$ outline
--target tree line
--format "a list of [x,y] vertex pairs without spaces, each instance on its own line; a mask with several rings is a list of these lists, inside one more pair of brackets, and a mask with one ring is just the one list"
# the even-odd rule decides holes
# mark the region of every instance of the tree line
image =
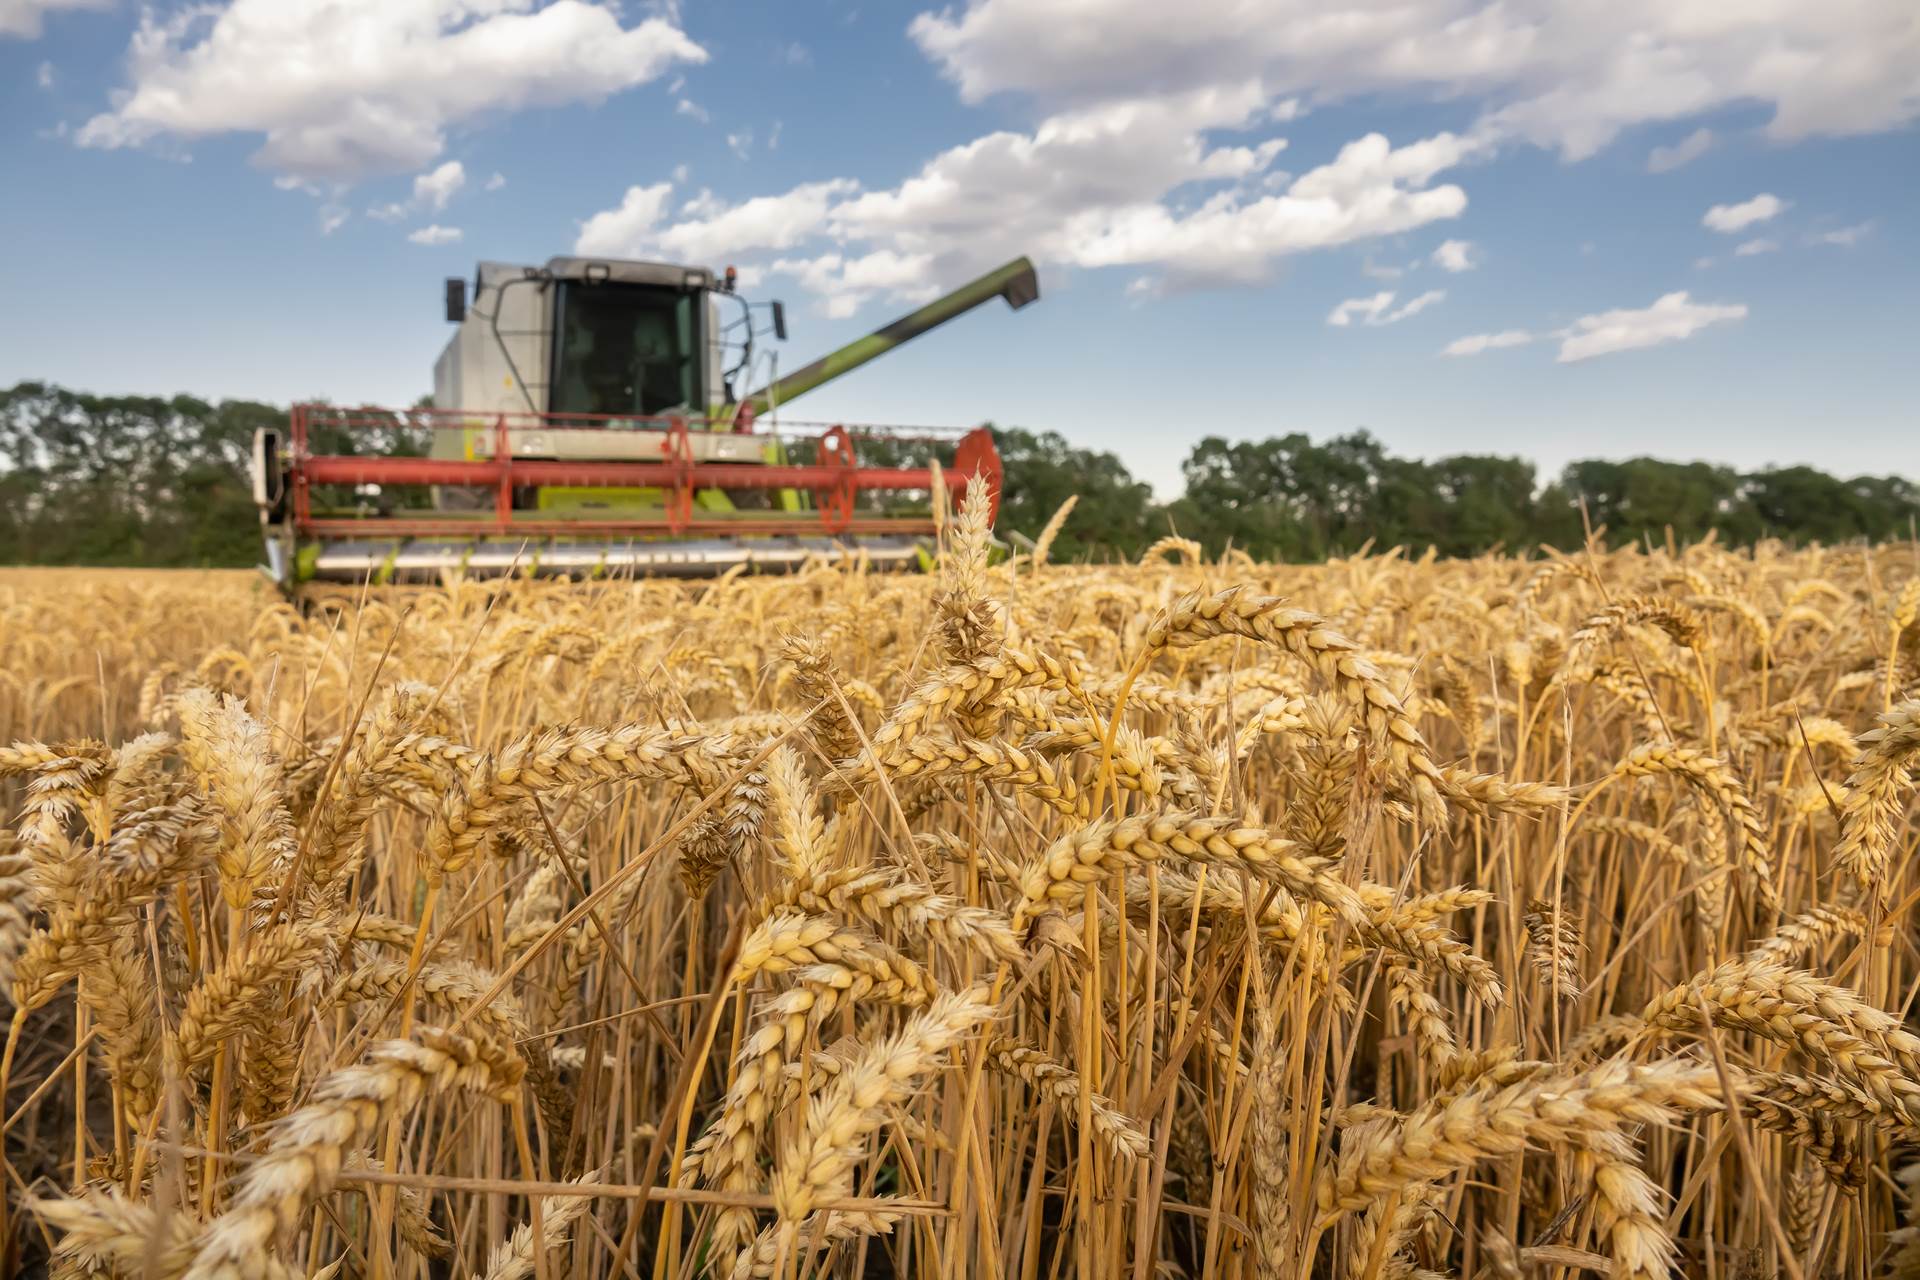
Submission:
[[1720,465],[1649,458],[1576,460],[1543,484],[1533,463],[1517,457],[1463,454],[1428,460],[1395,456],[1364,430],[1319,441],[1299,433],[1248,442],[1204,437],[1183,462],[1184,493],[1164,505],[1111,454],[1074,446],[1055,432],[996,431],[1006,475],[1000,526],[1032,535],[1070,493],[1082,495],[1055,544],[1054,559],[1133,555],[1168,532],[1196,539],[1214,556],[1232,545],[1260,559],[1312,562],[1373,547],[1434,548],[1444,556],[1470,556],[1498,548],[1521,554],[1542,546],[1578,547],[1591,527],[1612,543],[1694,541],[1715,533],[1723,544],[1743,546],[1771,537],[1797,544],[1883,541],[1914,536],[1920,520],[1920,484],[1901,476],[1838,478],[1804,465],[1743,471]]
[[[1213,555],[1232,545],[1260,558],[1312,561],[1373,546],[1433,547],[1447,556],[1579,545],[1589,524],[1613,541],[1692,541],[1713,532],[1726,544],[1745,545],[1764,538],[1827,543],[1912,537],[1920,520],[1920,485],[1900,476],[1837,478],[1808,466],[1754,470],[1644,458],[1576,461],[1544,483],[1530,461],[1491,455],[1460,455],[1428,460],[1397,457],[1364,431],[1317,441],[1298,433],[1254,441],[1203,438],[1183,463],[1184,493],[1164,504],[1110,452],[1076,446],[1055,432],[995,428],[1004,469],[1001,533],[1032,538],[1070,494],[1080,497],[1052,552],[1056,560],[1130,558],[1167,532],[1199,540]],[[247,567],[259,558],[259,528],[246,467],[255,427],[285,423],[285,408],[249,401],[208,401],[192,397],[97,396],[33,381],[0,391],[0,564]]]

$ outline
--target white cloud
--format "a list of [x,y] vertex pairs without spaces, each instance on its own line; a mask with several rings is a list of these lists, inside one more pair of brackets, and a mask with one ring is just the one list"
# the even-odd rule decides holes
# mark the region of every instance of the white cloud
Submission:
[[1348,327],[1356,315],[1370,323],[1390,306],[1395,296],[1392,290],[1381,291],[1366,298],[1349,299],[1341,302],[1328,314],[1327,324],[1337,327]]
[[1554,147],[1573,160],[1591,154],[1633,125],[1691,118],[1739,102],[1771,107],[1768,131],[1776,140],[1888,130],[1920,116],[1920,26],[1901,0],[1838,0],[1833,4],[1682,2],[1595,5],[1563,0],[1409,0],[1391,5],[1360,0],[1184,0],[1172,22],[1163,0],[970,0],[916,17],[909,33],[971,102],[1002,92],[1026,93],[1053,103],[1095,103],[1119,92],[1174,92],[1257,80],[1272,95],[1328,101],[1382,92],[1449,100],[1478,97],[1484,110],[1479,129]]
[[813,60],[811,52],[803,43],[794,42],[785,46],[781,52],[781,60],[792,66],[806,66],[811,65]]
[[413,231],[406,237],[411,243],[428,246],[440,246],[459,242],[463,235],[459,228],[431,224]]
[[350,211],[345,206],[337,204],[322,205],[319,211],[319,231],[322,236],[329,236],[345,224],[351,216]]
[[1478,264],[1475,258],[1475,247],[1471,242],[1450,239],[1443,242],[1433,251],[1430,260],[1433,264],[1450,273],[1459,273],[1473,269]]
[[1285,144],[1272,138],[1251,146],[1211,147],[1206,135],[1210,129],[1242,129],[1252,125],[1263,101],[1256,85],[1234,90],[1136,100],[1049,117],[1030,132],[1001,130],[940,152],[898,186],[865,193],[839,210],[836,229],[845,238],[882,241],[904,253],[930,253],[958,260],[961,269],[1029,249],[1054,262],[1093,257],[1138,261],[1137,247],[1120,243],[1122,229],[1156,217],[1173,226],[1179,216],[1159,203],[1166,194],[1186,184],[1242,181],[1262,173]]
[[711,264],[724,257],[759,250],[790,250],[825,230],[832,201],[857,189],[851,180],[837,179],[800,185],[779,196],[756,197],[735,206],[703,192],[681,208],[682,220],[663,226],[671,204],[673,183],[630,187],[618,208],[597,213],[583,224],[574,249],[583,255],[632,258],[664,257],[669,260]]
[[667,18],[649,17],[625,28],[612,5],[592,0],[236,0],[224,9],[195,5],[164,18],[146,12],[128,50],[130,85],[78,132],[80,145],[124,148],[167,137],[186,140],[235,132],[265,135],[254,160],[269,171],[336,183],[426,166],[443,150],[447,127],[487,114],[527,107],[593,101],[652,80],[676,63],[703,63],[708,55]]
[[702,124],[710,123],[710,114],[706,109],[690,99],[682,97],[677,100],[675,107],[675,114],[691,118]]
[[1423,186],[1444,163],[1430,159],[1433,142],[1449,153],[1457,140],[1445,134],[1395,151],[1383,136],[1374,133],[1345,146],[1333,162],[1308,171],[1281,193],[1246,199],[1229,190],[1211,197],[1191,212],[1180,213],[1163,201],[1077,215],[1067,222],[1063,258],[1081,266],[1140,265],[1158,268],[1170,286],[1262,282],[1281,257],[1396,233],[1460,215],[1468,197],[1458,185]]
[[1815,233],[1808,238],[1811,244],[1852,247],[1870,234],[1876,224],[1871,220],[1827,231]]
[[1677,291],[1661,296],[1651,306],[1639,309],[1617,309],[1581,317],[1559,335],[1561,341],[1557,362],[1566,363],[1683,340],[1709,325],[1743,318],[1749,313],[1746,305],[1694,303],[1687,291]]
[[36,67],[35,78],[37,86],[44,90],[52,88],[55,82],[55,69],[51,61],[43,61]]
[[1410,317],[1445,298],[1445,290],[1430,290],[1411,299],[1397,308],[1392,306],[1397,294],[1392,291],[1383,291],[1365,298],[1350,299],[1339,303],[1327,317],[1327,324],[1337,327],[1349,327],[1357,316],[1363,324],[1371,326],[1391,324]]
[[1713,131],[1703,127],[1696,129],[1678,142],[1670,146],[1656,146],[1649,152],[1646,168],[1649,173],[1666,173],[1682,168],[1705,153],[1712,146],[1714,139]]
[[1711,256],[1701,256],[1694,260],[1692,265],[1695,270],[1705,270],[1709,269],[1715,265],[1716,259]]
[[[1403,232],[1460,214],[1468,199],[1458,185],[1433,183],[1437,175],[1477,154],[1477,142],[1446,133],[1397,147],[1377,133],[1351,142],[1328,161],[1295,178],[1269,182],[1286,140],[1260,135],[1269,107],[1258,84],[1115,102],[1047,117],[1030,131],[1001,130],[940,152],[895,186],[870,190],[838,185],[823,205],[811,198],[790,231],[793,262],[838,256],[842,264],[795,272],[804,283],[837,280],[828,273],[854,263],[906,273],[883,284],[832,284],[828,297],[875,294],[909,300],[936,285],[954,283],[1018,253],[1029,253],[1047,269],[1120,267],[1148,271],[1135,287],[1148,291],[1266,280],[1282,257]],[[618,207],[592,215],[582,227],[580,252],[664,251],[683,238],[715,254],[740,252],[705,231],[709,211],[682,211],[678,225],[668,219],[667,192],[635,186]],[[777,197],[761,197],[775,209],[810,192],[807,186]]]
[[795,276],[803,288],[821,297],[824,314],[841,319],[854,314],[865,301],[879,293],[911,302],[924,302],[939,294],[938,286],[928,283],[929,261],[923,256],[897,254],[891,250],[880,250],[849,260],[835,252],[808,259],[778,259],[772,265],[773,271]]
[[[1436,173],[1463,160],[1471,145],[1447,133],[1396,149],[1378,133],[1347,144],[1333,160],[1295,179],[1280,192],[1255,196],[1238,187],[1265,174],[1286,143],[1273,137],[1246,145],[1214,146],[1209,132],[1255,126],[1264,103],[1257,84],[1233,89],[1119,102],[1047,118],[1031,134],[1002,130],[940,153],[896,189],[865,193],[836,212],[836,230],[846,237],[876,240],[905,253],[932,253],[945,278],[1025,250],[1051,263],[1084,267],[1146,267],[1160,272],[1158,288],[1266,280],[1279,256],[1396,233],[1461,213],[1467,197],[1457,185],[1425,186]],[[1189,184],[1212,184],[1216,190],[1193,203],[1168,197]]]
[[463,164],[456,160],[446,162],[429,172],[417,176],[413,183],[413,201],[416,207],[438,211],[444,210],[451,199],[465,184],[466,176]]
[[1786,203],[1770,193],[1761,193],[1744,202],[1713,206],[1702,216],[1702,226],[1724,234],[1732,234],[1775,217],[1787,207]]
[[1411,316],[1443,300],[1446,296],[1444,290],[1429,290],[1415,297],[1383,318],[1383,323],[1393,323]]
[[1455,340],[1442,349],[1441,354],[1450,357],[1461,357],[1478,355],[1486,351],[1528,345],[1536,340],[1535,334],[1522,330],[1506,330],[1493,333],[1470,335]]
[[596,213],[586,220],[576,241],[575,252],[584,255],[615,257],[641,257],[646,239],[655,233],[663,214],[667,211],[673,187],[669,181],[643,187],[630,185],[618,207]]
[[779,146],[784,125],[783,120],[775,120],[770,128],[765,147],[770,151],[777,150]]
[[690,175],[689,165],[682,163],[676,165],[671,172],[672,179],[676,183],[685,183]]
[[1369,256],[1364,260],[1361,268],[1362,274],[1369,278],[1386,281],[1397,280],[1406,273],[1404,268],[1387,264],[1377,263]]
[[483,189],[488,192],[498,191],[508,184],[503,172],[494,171],[484,184]]
[[1490,350],[1523,346],[1552,337],[1559,340],[1557,363],[1573,363],[1605,355],[1684,340],[1709,325],[1742,319],[1749,313],[1744,304],[1696,303],[1685,290],[1664,294],[1648,307],[1616,309],[1580,317],[1567,327],[1547,334],[1515,329],[1464,336],[1442,348],[1441,355],[1452,357],[1476,356]]
[[0,0],[0,37],[15,37],[29,40],[38,38],[44,32],[44,21],[47,14],[64,10],[102,9],[111,7],[115,0]]
[[1735,256],[1754,256],[1774,252],[1780,249],[1780,243],[1776,240],[1768,238],[1757,238],[1740,243],[1733,251]]
[[[430,171],[417,175],[413,180],[410,199],[373,207],[367,211],[369,216],[381,221],[398,221],[420,211],[440,212],[444,210],[453,197],[466,183],[465,167],[458,161],[448,161]],[[301,189],[317,195],[318,189],[311,184],[289,175],[275,179],[275,185],[284,189]]]
[[737,158],[744,160],[749,158],[753,141],[753,133],[751,129],[744,129],[739,131],[728,133],[725,138],[726,144]]

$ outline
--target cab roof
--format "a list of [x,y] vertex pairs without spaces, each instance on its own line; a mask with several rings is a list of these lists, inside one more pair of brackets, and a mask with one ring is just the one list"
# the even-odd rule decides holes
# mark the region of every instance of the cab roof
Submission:
[[607,258],[563,256],[550,258],[542,267],[488,261],[478,264],[478,283],[493,284],[533,275],[563,280],[590,280],[669,287],[691,290],[714,288],[716,283],[714,273],[707,268],[665,263]]

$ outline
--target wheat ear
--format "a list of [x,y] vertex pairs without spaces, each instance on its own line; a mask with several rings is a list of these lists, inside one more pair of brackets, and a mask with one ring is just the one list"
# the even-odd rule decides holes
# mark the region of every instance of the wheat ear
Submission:
[[918,1087],[919,1078],[940,1067],[947,1052],[993,1015],[994,1009],[983,990],[976,988],[941,996],[897,1033],[862,1053],[809,1107],[805,1129],[781,1155],[771,1184],[780,1230],[790,1234],[822,1198],[845,1194],[852,1169],[859,1158],[863,1140],[886,1107],[900,1103]]
[[229,1208],[202,1232],[185,1280],[267,1280],[276,1239],[295,1225],[309,1203],[332,1188],[350,1150],[366,1146],[387,1117],[406,1114],[426,1093],[462,1089],[505,1102],[521,1082],[522,1064],[509,1048],[481,1038],[460,1036],[434,1028],[422,1028],[413,1041],[388,1041],[374,1047],[364,1064],[339,1070],[319,1082],[308,1104],[273,1124],[266,1135],[266,1152],[241,1177]]
[[1233,587],[1213,595],[1192,594],[1176,602],[1151,625],[1144,640],[1148,652],[1172,646],[1190,645],[1221,635],[1235,635],[1272,644],[1312,667],[1360,713],[1370,734],[1384,748],[1396,775],[1407,777],[1422,815],[1435,823],[1446,816],[1440,789],[1441,773],[1411,717],[1380,671],[1358,653],[1358,645],[1331,629],[1323,616],[1286,606],[1279,598],[1258,596],[1244,587]]
[[[531,1223],[522,1223],[515,1227],[508,1240],[496,1246],[489,1255],[486,1269],[477,1280],[524,1280],[535,1273],[536,1267],[534,1232]],[[592,1202],[591,1196],[543,1196],[542,1236],[547,1250],[563,1246],[573,1225],[586,1211]],[[579,1184],[598,1182],[604,1171],[596,1168],[573,1180]]]
[[1920,699],[1907,699],[1877,718],[1879,727],[1861,736],[1841,807],[1841,839],[1835,850],[1835,863],[1865,888],[1875,889],[1885,877],[1902,808],[1913,787],[1910,763],[1920,752]]

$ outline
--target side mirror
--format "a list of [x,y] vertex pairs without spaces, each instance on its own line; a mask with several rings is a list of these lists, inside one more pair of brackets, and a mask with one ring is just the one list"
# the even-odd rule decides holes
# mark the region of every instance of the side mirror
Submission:
[[459,323],[465,320],[467,310],[466,283],[463,278],[447,278],[445,282],[445,317],[448,323]]
[[784,342],[788,337],[785,320],[784,306],[781,301],[775,300],[771,304],[773,327],[776,338]]

